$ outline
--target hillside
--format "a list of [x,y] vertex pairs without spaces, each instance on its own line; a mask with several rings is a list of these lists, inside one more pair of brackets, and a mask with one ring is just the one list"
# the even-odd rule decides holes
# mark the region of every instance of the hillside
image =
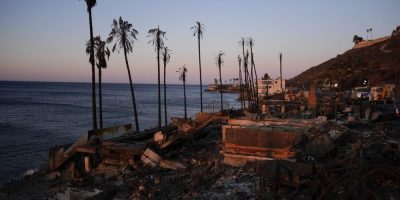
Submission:
[[348,50],[348,51],[340,55],[316,66],[312,67],[293,78],[287,81],[289,84],[308,83],[312,81],[320,84],[336,82],[341,83],[343,89],[347,89],[361,85],[364,79],[370,80],[370,85],[376,85],[382,83],[395,83],[398,90],[400,83],[400,33],[387,40],[362,48]]

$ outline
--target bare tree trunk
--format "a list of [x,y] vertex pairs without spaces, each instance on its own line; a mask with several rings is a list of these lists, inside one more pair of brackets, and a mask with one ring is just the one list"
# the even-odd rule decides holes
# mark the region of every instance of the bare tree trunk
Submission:
[[252,49],[252,45],[250,45],[251,57],[252,73],[252,79],[253,77],[253,69],[254,67],[255,80],[256,78],[255,83],[255,89],[254,93],[255,95],[255,99],[256,103],[255,103],[257,111],[258,113],[259,111],[259,107],[258,90],[258,78],[255,65],[254,59],[254,55]]
[[183,83],[184,95],[184,118],[187,119],[187,110],[186,95],[186,88],[185,79],[183,79]]
[[88,9],[89,18],[90,32],[90,40],[91,46],[90,51],[92,70],[91,68],[92,72],[92,127],[95,132],[97,129],[97,120],[96,105],[96,101],[95,82],[95,71],[94,52],[94,44],[93,35],[92,16],[91,9]]
[[[249,76],[248,78],[249,82],[250,99],[251,105],[251,110],[253,110],[255,104],[254,100],[255,102],[254,93],[254,81],[253,70],[251,62],[251,59],[250,61],[250,72],[248,72]],[[247,57],[249,56],[247,53]],[[247,64],[247,68],[248,70],[248,66]],[[249,59],[248,57],[247,60]]]
[[[282,52],[280,55],[280,80],[281,78],[280,82],[281,80],[280,86],[281,84],[281,93],[284,94],[283,88],[283,84],[282,69]],[[283,97],[284,99],[284,96]]]
[[239,83],[240,95],[241,109],[244,109],[243,101],[244,99],[243,100],[243,95],[242,80],[241,65],[240,60],[239,62]]
[[202,91],[203,93],[202,86],[202,78],[201,63],[201,58],[200,43],[200,35],[198,35],[198,47],[199,61],[199,65],[200,81],[200,102],[201,110],[199,111],[203,112],[203,100]]
[[221,106],[221,111],[223,111],[223,94],[222,81],[221,70],[221,66],[219,66],[219,71],[220,85],[220,92]]
[[269,74],[266,78],[267,81],[266,82],[267,86],[266,84],[267,88],[267,89],[266,100],[270,99],[269,98],[269,85],[270,81],[268,81],[272,79],[270,78]]
[[251,95],[249,81],[249,75],[248,75],[249,73],[247,68],[247,64],[246,62],[244,63],[245,67],[244,65],[245,81],[245,85],[247,100],[246,98],[247,102],[247,108],[251,107],[250,106],[251,100]]
[[[140,129],[138,119],[138,115],[136,105],[135,95],[133,86],[133,82],[131,76],[130,69],[127,57],[126,47],[124,45],[124,50],[125,60],[127,68],[129,78],[131,94],[132,96],[132,101],[134,112],[135,124],[136,132],[139,133],[140,131]],[[123,44],[125,44],[124,42]]]
[[255,80],[256,78],[255,83],[255,95],[257,112],[259,112],[259,103],[258,88],[258,77],[255,64],[253,63],[254,70],[255,76]]
[[98,76],[99,82],[99,115],[100,125],[100,129],[103,129],[103,123],[102,106],[102,72],[101,67],[98,67],[98,71],[99,77]]
[[160,45],[160,41],[157,41],[157,55],[158,71],[158,127],[161,128],[161,104],[160,87],[160,47],[161,49]]
[[164,62],[164,109],[165,125],[166,127],[168,123],[167,116],[167,103],[166,88],[166,62]]
[[[247,90],[248,85],[247,80],[247,75],[245,69],[243,71],[245,78],[245,83],[244,87],[246,88],[243,88],[243,98],[245,98],[244,89],[246,89],[246,94],[247,92],[246,96],[248,95]],[[245,55],[243,37],[242,40],[242,47],[243,61],[243,65],[245,68]],[[246,99],[244,99],[243,105],[244,103],[244,108],[246,108]],[[248,102],[248,99],[247,100]]]
[[253,84],[252,77],[248,69],[248,53],[246,56],[245,63],[245,67],[247,79],[247,87],[248,107],[251,111],[253,108],[254,103],[253,100]]

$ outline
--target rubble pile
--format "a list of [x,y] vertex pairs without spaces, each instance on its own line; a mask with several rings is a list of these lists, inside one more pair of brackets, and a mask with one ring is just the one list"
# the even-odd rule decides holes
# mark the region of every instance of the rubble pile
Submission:
[[[392,120],[367,124],[357,129],[352,129],[331,121],[314,125],[303,136],[301,141],[292,147],[296,153],[295,157],[287,159],[250,160],[243,166],[236,167],[225,164],[221,151],[223,143],[219,126],[214,126],[202,137],[175,143],[164,149],[159,149],[156,144],[148,146],[145,152],[149,150],[160,159],[156,164],[149,164],[145,161],[137,162],[125,168],[118,173],[111,176],[104,173],[99,169],[94,170],[93,175],[79,183],[81,187],[91,187],[107,189],[111,183],[115,191],[114,198],[129,199],[272,199],[346,199],[350,198],[359,199],[397,199],[400,195],[400,157],[399,138],[400,128],[398,120]],[[166,160],[168,164],[161,164]]]
[[[273,192],[274,196],[280,199],[390,199],[398,199],[400,196],[400,162],[399,135],[400,131],[399,120],[371,124],[358,130],[347,129],[334,139],[334,148],[317,158],[311,156],[306,153],[302,157],[297,159],[310,163],[314,166],[313,173],[300,175],[299,168],[293,169],[281,163],[275,166],[275,174],[263,175]],[[292,182],[292,187],[283,180],[278,178],[287,176]],[[301,179],[299,184],[293,185],[296,179],[299,175]],[[303,165],[301,172],[307,172]],[[268,168],[264,166],[264,172]],[[268,190],[268,186],[263,189]],[[274,166],[270,163],[269,167]]]
[[[257,176],[240,168],[231,167],[222,163],[223,158],[219,152],[221,148],[221,138],[219,134],[219,127],[216,126],[202,137],[171,145],[166,149],[160,149],[155,145],[151,145],[144,151],[143,155],[147,154],[147,157],[136,163],[125,168],[117,174],[110,175],[108,172],[98,168],[94,170],[92,175],[83,180],[79,183],[80,187],[87,188],[93,187],[100,188],[109,188],[111,184],[119,187],[114,187],[116,191],[115,196],[124,199],[191,199],[195,198],[202,199],[212,198],[217,199],[241,196],[246,197],[255,197],[255,192],[257,180]],[[163,162],[168,161],[167,164],[162,164]],[[152,162],[158,159],[158,162]]]
[[[211,116],[202,113],[197,121],[176,119],[173,126],[158,130],[147,130],[141,133],[117,134],[115,130],[110,133],[118,136],[114,138],[104,133],[98,134],[91,138],[83,137],[73,144],[53,148],[50,155],[49,165],[51,169],[47,173],[43,171],[26,178],[25,183],[29,185],[25,196],[23,188],[2,187],[0,194],[8,199],[20,199],[31,194],[40,198],[67,199],[71,197],[83,199],[337,199],[400,199],[400,123],[398,119],[350,122],[344,117],[330,120],[322,116],[312,119],[283,119],[247,120],[243,117],[236,116],[232,119],[227,115]],[[35,195],[34,188],[40,188],[41,193]]]

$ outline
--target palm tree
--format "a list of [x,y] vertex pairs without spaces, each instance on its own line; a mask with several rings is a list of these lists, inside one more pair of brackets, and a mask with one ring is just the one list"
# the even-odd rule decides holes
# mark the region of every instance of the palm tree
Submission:
[[179,80],[183,81],[184,97],[184,118],[187,119],[187,112],[186,95],[186,87],[185,83],[186,81],[186,77],[187,69],[185,64],[183,67],[179,68],[179,70],[177,71],[179,74]]
[[374,29],[370,28],[369,31],[371,34],[370,40],[371,39],[372,41],[372,30]]
[[216,63],[218,67],[219,71],[219,76],[220,86],[220,90],[221,106],[221,111],[223,111],[223,95],[222,84],[221,67],[222,66],[224,62],[222,58],[222,56],[225,54],[221,51],[220,51],[217,56],[216,59]]
[[369,32],[369,29],[365,30],[367,31],[367,42],[368,40],[369,33],[368,35]]
[[127,55],[129,52],[133,52],[133,46],[134,40],[137,40],[136,36],[138,33],[138,31],[134,29],[132,25],[128,21],[124,21],[120,16],[118,21],[115,19],[113,20],[112,29],[107,39],[107,43],[111,43],[114,39],[116,40],[111,52],[115,52],[115,51],[117,47],[117,44],[119,49],[123,49],[125,59],[125,63],[127,68],[130,85],[130,88],[132,97],[132,101],[134,113],[136,130],[138,132],[140,131],[137,112],[135,96],[131,74],[129,65]]
[[198,48],[199,62],[199,66],[200,84],[200,111],[203,112],[203,102],[202,91],[203,93],[202,86],[202,79],[201,62],[201,58],[200,43],[200,39],[202,39],[202,37],[204,30],[204,25],[197,21],[195,26],[191,27],[192,30],[194,30],[193,36],[197,36],[198,42]]
[[[93,60],[90,56],[89,60],[90,62],[95,61],[93,62],[97,63],[98,73],[99,74],[98,78],[99,82],[99,113],[100,127],[102,130],[103,126],[102,105],[102,68],[107,68],[107,64],[106,57],[107,55],[107,59],[109,59],[110,53],[109,49],[106,46],[106,42],[101,40],[100,36],[96,36],[94,39],[94,44],[93,49],[94,47],[95,56]],[[89,40],[86,44],[86,53],[90,55],[91,53],[91,41]]]
[[[97,122],[96,103],[95,84],[95,64],[93,60],[94,58],[94,53],[93,48],[91,48],[90,57],[91,68],[92,74],[92,126],[94,131],[98,130],[97,129]],[[92,16],[92,9],[96,4],[96,0],[85,0],[87,7],[87,11],[89,15],[89,19],[90,37],[90,46],[94,47],[93,35]]]
[[160,87],[160,51],[163,47],[164,45],[163,38],[165,38],[165,34],[167,33],[159,29],[159,27],[155,28],[148,31],[149,37],[153,37],[153,39],[148,43],[152,43],[153,47],[154,46],[157,53],[158,74],[158,127],[161,128],[161,106]]
[[164,69],[164,108],[165,122],[165,126],[167,126],[167,105],[166,88],[166,64],[169,62],[170,58],[170,51],[172,51],[167,48],[169,47],[164,47],[161,52],[163,57]]

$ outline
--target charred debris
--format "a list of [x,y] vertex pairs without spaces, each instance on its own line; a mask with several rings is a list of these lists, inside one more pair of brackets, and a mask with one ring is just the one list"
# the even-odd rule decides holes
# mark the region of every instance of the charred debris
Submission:
[[254,109],[255,103],[244,109],[231,109],[224,103],[224,110],[216,112],[220,105],[207,105],[204,110],[191,119],[173,117],[170,124],[165,127],[147,130],[137,133],[131,124],[101,129],[83,135],[73,144],[53,147],[49,151],[49,162],[45,177],[46,181],[51,182],[48,186],[49,196],[54,199],[68,199],[72,197],[94,199],[337,199],[398,199],[400,195],[400,121],[395,111],[396,103],[377,104],[344,97],[344,92],[327,91],[322,95],[317,95],[311,85],[307,95],[300,93],[281,94],[269,99],[260,99],[258,108]]

